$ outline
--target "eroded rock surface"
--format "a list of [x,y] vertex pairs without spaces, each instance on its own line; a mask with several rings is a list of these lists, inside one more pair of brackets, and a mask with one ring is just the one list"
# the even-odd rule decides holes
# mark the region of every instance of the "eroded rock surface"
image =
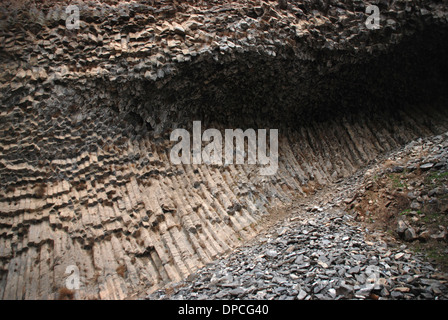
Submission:
[[[81,277],[81,287],[75,294],[76,298],[124,299],[147,294],[172,281],[180,281],[201,267],[252,238],[263,229],[275,210],[281,210],[297,198],[305,199],[321,188],[349,176],[381,154],[416,138],[447,131],[447,1],[377,1],[381,14],[381,29],[366,29],[366,1],[289,1],[285,8],[274,1],[168,1],[93,1],[47,2],[22,6],[17,2],[0,4],[0,94],[1,98],[0,131],[0,297],[4,299],[56,299],[68,276],[67,266],[77,266]],[[254,165],[215,166],[197,165],[174,166],[169,161],[169,132],[176,127],[189,128],[194,120],[203,120],[204,127],[227,128],[276,128],[280,129],[279,170],[275,176],[259,176]],[[80,29],[68,30],[66,25],[68,3],[80,8]]]

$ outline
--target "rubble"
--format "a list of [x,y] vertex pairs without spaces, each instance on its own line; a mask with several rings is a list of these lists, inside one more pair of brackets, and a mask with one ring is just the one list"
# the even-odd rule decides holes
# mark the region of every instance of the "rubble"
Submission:
[[[375,164],[361,170],[350,178],[318,193],[310,201],[319,205],[324,210],[312,210],[304,200],[290,207],[291,215],[249,243],[235,250],[232,254],[198,270],[193,279],[173,284],[145,297],[147,299],[234,299],[233,292],[226,284],[230,283],[238,288],[238,299],[322,300],[359,299],[390,300],[401,299],[405,300],[448,299],[447,275],[431,264],[423,253],[414,251],[411,247],[389,239],[382,230],[364,226],[354,220],[354,216],[345,211],[346,202],[344,197],[355,194],[366,185],[364,178],[384,167],[385,159],[380,159]],[[387,159],[400,159],[411,148],[423,150],[434,143],[441,143],[445,145],[448,140],[448,132],[443,135],[414,142],[388,156]],[[407,241],[416,239],[415,230],[403,220],[398,220],[397,232]],[[427,157],[442,156],[438,159],[445,159],[448,154],[448,149],[445,147],[428,153]],[[444,170],[448,169],[448,163],[444,162]],[[416,159],[415,154],[411,161],[422,161]]]

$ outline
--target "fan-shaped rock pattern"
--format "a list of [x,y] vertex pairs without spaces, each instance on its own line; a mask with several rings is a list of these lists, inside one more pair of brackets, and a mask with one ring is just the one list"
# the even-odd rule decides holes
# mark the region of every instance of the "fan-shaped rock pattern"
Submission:
[[[448,9],[445,1],[378,1],[381,17],[381,29],[366,29],[366,1],[289,1],[285,8],[274,1],[105,1],[45,2],[21,7],[15,2],[1,4],[0,43],[1,114],[0,139],[0,297],[4,299],[57,299],[59,288],[65,287],[67,265],[78,266],[82,286],[76,293],[77,298],[124,299],[150,292],[169,282],[181,280],[202,266],[256,235],[266,225],[265,218],[297,197],[306,197],[316,189],[349,175],[382,153],[413,139],[447,130],[447,33]],[[194,120],[201,120],[206,128],[279,128],[279,170],[275,176],[259,176],[255,165],[208,166],[204,165],[172,165],[169,159],[171,130],[178,127],[189,128]],[[80,29],[70,30],[66,26],[68,4],[79,6]]]

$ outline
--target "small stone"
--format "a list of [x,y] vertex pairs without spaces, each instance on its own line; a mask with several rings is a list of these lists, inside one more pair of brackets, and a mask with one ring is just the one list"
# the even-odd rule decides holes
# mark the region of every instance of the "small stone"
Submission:
[[352,268],[347,271],[349,274],[355,274],[360,272],[360,267],[358,266],[356,266]]
[[392,290],[397,291],[404,293],[410,292],[410,288],[406,287],[397,287]]
[[229,293],[225,291],[221,291],[217,293],[216,296],[218,299],[221,299],[229,295]]
[[434,299],[434,297],[431,293],[427,292],[422,292],[421,295],[426,299]]
[[355,292],[355,297],[362,299],[363,299],[367,298],[370,294],[372,290],[370,289],[372,288],[364,287]]
[[240,287],[239,288],[231,289],[229,292],[230,295],[234,296],[238,296],[243,295],[246,291],[246,290]]
[[307,292],[302,289],[301,288],[297,296],[298,301],[299,300],[301,300],[305,299],[306,295],[307,297]]
[[278,254],[276,251],[272,250],[267,250],[266,255],[267,256],[271,258],[275,258],[279,255]]
[[402,252],[398,253],[394,256],[395,260],[398,260],[404,256],[404,254],[405,253]]
[[416,231],[411,227],[410,227],[405,230],[403,238],[406,241],[412,241],[416,239],[417,237]]
[[441,233],[431,235],[430,237],[433,239],[438,240],[443,240],[445,239],[447,234],[446,233],[444,230],[440,232]]
[[394,299],[399,299],[403,297],[403,293],[402,293],[398,291],[394,291],[391,293],[391,297]]
[[386,287],[383,286],[381,290],[380,294],[382,297],[386,297],[390,295],[390,294]]
[[425,171],[431,169],[434,165],[434,163],[428,162],[430,163],[426,163],[420,166],[420,170],[421,169]]
[[396,232],[400,235],[403,235],[404,233],[408,227],[407,225],[403,220],[399,220],[397,224]]

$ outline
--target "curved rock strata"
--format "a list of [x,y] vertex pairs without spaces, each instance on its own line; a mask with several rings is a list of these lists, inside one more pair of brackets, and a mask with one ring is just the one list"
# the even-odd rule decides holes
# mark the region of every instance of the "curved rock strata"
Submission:
[[[274,1],[107,1],[37,1],[33,4],[2,3],[0,13],[1,99],[0,156],[0,297],[4,299],[56,299],[67,278],[66,267],[75,265],[79,270],[82,287],[76,291],[76,298],[124,299],[151,292],[168,283],[182,280],[202,266],[252,238],[265,227],[272,214],[295,199],[308,197],[318,189],[349,176],[381,154],[416,138],[447,131],[447,37],[448,7],[445,1],[376,1],[381,13],[381,26],[377,31],[366,28],[366,1],[289,1],[284,9]],[[194,120],[202,120],[204,128],[279,128],[279,170],[275,176],[258,176],[255,165],[208,166],[204,165],[172,165],[169,160],[169,133],[175,128],[190,128]],[[80,29],[66,29],[67,4],[79,6]]]

